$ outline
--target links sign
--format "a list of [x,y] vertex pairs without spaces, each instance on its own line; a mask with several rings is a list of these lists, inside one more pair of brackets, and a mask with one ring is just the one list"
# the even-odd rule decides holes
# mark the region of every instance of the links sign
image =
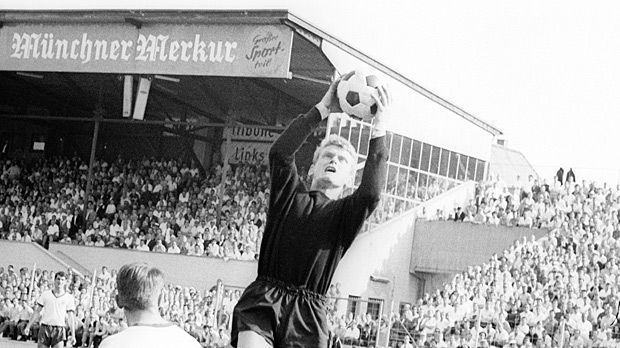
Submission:
[[50,71],[189,75],[268,77],[288,78],[292,43],[292,31],[286,26],[232,25],[143,25],[140,30],[128,24],[70,25],[51,25],[5,25],[0,32],[0,70],[17,71]]

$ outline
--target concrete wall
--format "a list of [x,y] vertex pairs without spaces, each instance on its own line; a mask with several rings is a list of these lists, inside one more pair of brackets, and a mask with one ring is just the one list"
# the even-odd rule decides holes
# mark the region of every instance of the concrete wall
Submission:
[[432,292],[442,287],[444,283],[450,281],[454,274],[466,270],[468,266],[481,264],[487,261],[493,253],[500,253],[511,245],[515,240],[533,235],[539,238],[547,234],[546,230],[514,227],[479,225],[453,222],[415,220],[424,206],[431,211],[448,203],[464,204],[473,192],[473,185],[465,184],[426,203],[403,215],[358,236],[338,267],[334,276],[333,283],[341,283],[341,291],[343,298],[351,295],[384,299],[387,307],[393,299],[395,307],[401,302],[412,302],[427,292]]
[[106,265],[112,268],[119,268],[126,263],[135,262],[147,262],[161,269],[164,273],[168,282],[185,286],[192,286],[203,289],[209,288],[221,279],[225,285],[244,287],[256,278],[257,263],[252,261],[243,261],[233,260],[227,261],[217,258],[166,254],[129,250],[70,245],[53,243],[49,248],[52,253],[60,251],[88,269],[92,270],[96,269],[100,270],[101,266]]
[[40,268],[57,271],[61,270],[66,271],[68,265],[55,258],[47,251],[38,245],[33,243],[27,243],[3,240],[0,240],[0,267],[5,267],[10,264],[14,265],[16,269],[23,267],[27,267],[31,270],[35,262],[38,268]]
[[[413,302],[425,292],[431,292],[440,287],[456,273],[465,270],[467,266],[485,263],[494,252],[501,252],[517,239],[534,234],[539,238],[545,234],[547,230],[487,226],[450,222],[415,220],[416,209],[357,237],[337,269],[332,282],[341,284],[342,297],[355,296],[384,299],[387,310],[393,298],[396,309],[400,302]],[[51,244],[50,253],[31,243],[0,241],[0,266],[12,264],[18,267],[31,267],[36,262],[38,266],[47,269],[62,270],[67,268],[67,263],[80,265],[91,272],[106,265],[115,269],[128,262],[143,261],[151,263],[165,271],[168,282],[205,289],[212,286],[219,278],[228,286],[246,287],[256,277],[257,263],[249,261],[225,260],[214,258],[164,254],[127,250],[56,244]]]
[[410,269],[412,272],[445,273],[460,272],[466,270],[468,266],[481,264],[487,261],[493,253],[500,253],[518,239],[535,235],[538,239],[547,233],[547,229],[532,229],[520,227],[493,226],[449,221],[431,221],[417,220],[413,239]]
[[410,250],[413,236],[414,210],[403,215],[358,236],[342,260],[334,276],[333,283],[341,283],[341,291],[343,298],[351,295],[360,296],[364,298],[376,298],[383,299],[388,307],[393,297],[396,304],[401,301],[409,301],[419,295],[421,285],[415,275],[409,273],[408,267],[411,254]]

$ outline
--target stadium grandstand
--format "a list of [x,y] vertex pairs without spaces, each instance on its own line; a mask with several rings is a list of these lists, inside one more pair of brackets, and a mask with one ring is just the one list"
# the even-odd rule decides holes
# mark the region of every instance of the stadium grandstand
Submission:
[[[340,264],[329,291],[330,344],[335,347],[613,347],[620,345],[619,292],[620,186],[596,185],[570,171],[565,177],[540,178],[521,152],[503,147],[502,132],[288,11],[79,11],[63,12],[0,11],[0,43],[11,50],[0,52],[0,165],[0,346],[33,347],[38,328],[25,332],[39,294],[50,287],[57,271],[68,274],[67,291],[76,298],[77,346],[97,347],[102,340],[128,326],[116,302],[116,271],[127,262],[146,261],[164,271],[167,283],[157,302],[163,318],[180,326],[206,347],[229,347],[232,310],[245,287],[254,279],[270,194],[267,155],[270,145],[293,117],[310,109],[321,98],[333,78],[360,65],[392,84],[399,100],[415,101],[394,105],[394,112],[419,127],[388,132],[388,179],[379,206]],[[326,126],[313,134],[295,158],[305,181],[315,146],[332,132],[350,140],[359,154],[358,167],[362,169],[369,143],[371,124],[331,114]],[[447,137],[442,129],[458,130],[461,137]],[[165,41],[160,33],[176,33]]]

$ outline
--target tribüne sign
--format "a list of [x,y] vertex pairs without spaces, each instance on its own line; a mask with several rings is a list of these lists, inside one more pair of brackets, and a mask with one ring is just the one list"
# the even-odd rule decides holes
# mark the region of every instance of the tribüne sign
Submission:
[[287,26],[233,25],[145,25],[140,29],[128,24],[92,24],[76,25],[62,24],[34,25],[6,25],[0,29],[0,70],[19,71],[61,71],[84,72],[236,76],[275,77],[288,78],[292,42],[292,31]]

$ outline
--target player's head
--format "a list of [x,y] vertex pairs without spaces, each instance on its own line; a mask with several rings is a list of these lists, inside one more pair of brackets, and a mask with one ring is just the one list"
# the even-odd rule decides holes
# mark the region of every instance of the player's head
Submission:
[[133,263],[122,266],[117,275],[117,287],[118,293],[116,299],[119,306],[128,311],[144,310],[157,308],[157,300],[164,283],[163,273],[159,269],[152,267],[145,263]]
[[57,272],[54,277],[54,285],[56,289],[64,288],[66,284],[67,280],[67,277],[65,273],[61,271],[59,272]]
[[309,173],[312,177],[312,188],[331,188],[348,187],[352,186],[354,181],[357,161],[357,154],[354,148],[350,142],[344,138],[334,134],[332,134],[321,142],[320,146],[316,150],[314,154],[312,166],[310,168]]

